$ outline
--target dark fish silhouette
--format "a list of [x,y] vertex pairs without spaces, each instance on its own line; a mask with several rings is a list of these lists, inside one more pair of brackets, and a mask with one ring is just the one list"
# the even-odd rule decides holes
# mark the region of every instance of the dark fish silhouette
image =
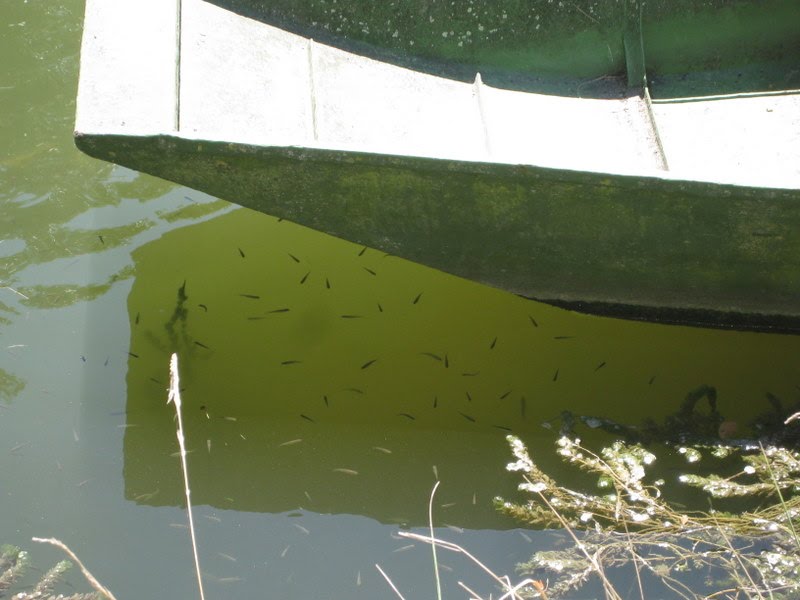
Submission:
[[242,297],[250,299],[260,299],[260,296],[251,294],[239,294],[240,297]]
[[270,314],[283,313],[291,311],[290,310],[290,308],[280,308],[278,309],[274,309],[270,311],[267,312]]
[[241,248],[237,248],[239,253],[242,258],[245,258],[245,254],[242,250]]
[[289,257],[294,261],[297,263],[300,263],[300,259],[293,255],[294,254],[288,253]]
[[512,390],[509,390],[499,396],[499,399],[504,399],[510,395],[511,391]]
[[208,307],[204,304],[198,304],[198,307],[203,308],[205,312],[208,312]]
[[422,293],[420,293],[413,299],[412,304],[416,305],[419,301],[422,295]]
[[560,369],[556,369],[556,370],[552,379],[553,382],[557,381]]
[[136,354],[132,352],[128,352],[128,355],[134,358],[139,358],[139,355]]
[[340,315],[341,318],[346,319],[356,319],[363,318],[363,316],[362,315],[358,315],[346,314],[344,315]]
[[372,275],[375,276],[378,274],[373,270],[366,267],[362,267],[363,269]]
[[312,418],[304,414],[300,414],[300,417],[310,422],[316,422]]
[[102,235],[98,235],[98,237],[101,243],[104,244],[104,239]]
[[599,363],[597,367],[594,370],[595,372],[599,370],[605,366],[606,364],[606,362],[604,361],[600,363]]
[[538,322],[531,316],[529,316],[529,318],[534,327],[538,327]]
[[402,416],[407,418],[410,420],[415,420],[415,418],[413,415],[406,413],[398,413],[398,416]]
[[304,275],[300,281],[300,284],[304,284],[309,276],[310,275],[310,271]]
[[429,352],[421,352],[420,354],[434,359],[438,361],[442,361],[442,359],[439,355]]
[[194,341],[194,344],[203,348],[206,349],[210,350],[210,348],[206,345],[198,341]]
[[473,417],[467,414],[460,411],[459,410],[459,414],[461,414],[464,418],[473,423],[477,422],[475,421],[477,420]]
[[489,347],[490,349],[494,349],[496,345],[498,339],[496,336],[491,343]]
[[366,252],[367,248],[366,246],[361,249],[361,250],[358,254],[358,256],[361,256]]
[[361,370],[366,369],[375,363],[378,359],[373,359],[368,361],[361,366]]
[[325,279],[327,289],[331,289],[331,286],[328,278]]
[[297,360],[287,360],[281,362],[281,365],[290,365],[299,364],[303,361]]

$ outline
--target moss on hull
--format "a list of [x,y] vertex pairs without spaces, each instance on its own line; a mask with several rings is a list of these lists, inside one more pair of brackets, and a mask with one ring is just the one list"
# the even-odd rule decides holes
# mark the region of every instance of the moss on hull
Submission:
[[757,314],[786,319],[797,325],[800,315],[800,194],[795,190],[773,190],[651,178],[614,176],[551,169],[283,148],[267,148],[160,137],[95,136],[78,139],[79,147],[90,155],[113,160],[116,152],[126,156],[127,166],[203,190],[242,205],[448,272],[529,297],[566,302],[592,302],[629,307],[627,313],[650,309],[717,311],[737,315]]

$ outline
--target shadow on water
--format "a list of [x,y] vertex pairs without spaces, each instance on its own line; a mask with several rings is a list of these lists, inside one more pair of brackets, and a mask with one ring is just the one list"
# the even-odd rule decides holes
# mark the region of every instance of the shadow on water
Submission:
[[689,391],[708,381],[719,388],[718,407],[729,418],[744,422],[765,408],[764,386],[792,401],[799,395],[789,374],[797,338],[648,324],[588,316],[515,297],[244,209],[170,234],[135,251],[137,277],[128,300],[132,336],[128,364],[128,424],[124,441],[126,498],[148,505],[181,505],[183,488],[174,476],[175,431],[164,400],[169,354],[176,349],[181,357],[188,439],[192,448],[193,499],[216,507],[275,513],[304,509],[318,512],[360,514],[385,523],[421,525],[428,520],[423,499],[438,476],[443,519],[454,525],[471,528],[507,528],[515,525],[494,512],[489,500],[497,494],[512,495],[514,482],[500,473],[509,456],[504,436],[511,430],[550,455],[553,432],[542,427],[566,410],[633,423],[649,418],[661,419],[677,411]]

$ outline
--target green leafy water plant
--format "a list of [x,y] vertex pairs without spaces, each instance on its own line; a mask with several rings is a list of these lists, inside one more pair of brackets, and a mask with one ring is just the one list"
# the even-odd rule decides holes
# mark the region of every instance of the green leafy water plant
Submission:
[[[693,599],[710,597],[790,599],[800,595],[800,543],[796,531],[800,507],[800,459],[798,452],[778,447],[682,446],[683,453],[692,463],[705,454],[741,460],[741,469],[731,476],[690,474],[680,475],[679,482],[705,492],[711,502],[724,499],[759,499],[755,508],[735,512],[714,510],[690,511],[676,507],[664,498],[665,481],[649,474],[657,455],[640,445],[618,441],[596,453],[583,446],[578,438],[563,436],[557,440],[557,452],[564,461],[596,479],[597,487],[590,491],[573,489],[560,485],[535,463],[521,439],[508,435],[508,440],[516,460],[507,466],[523,478],[518,488],[528,496],[525,503],[496,499],[498,509],[537,528],[566,527],[575,542],[570,548],[538,552],[518,568],[532,578],[549,579],[548,598],[560,598],[598,577],[608,598],[621,597],[609,580],[613,573],[626,567],[634,571],[641,599],[646,597],[642,583],[644,578],[664,586],[678,597]],[[540,592],[530,589],[530,597],[542,597]]]

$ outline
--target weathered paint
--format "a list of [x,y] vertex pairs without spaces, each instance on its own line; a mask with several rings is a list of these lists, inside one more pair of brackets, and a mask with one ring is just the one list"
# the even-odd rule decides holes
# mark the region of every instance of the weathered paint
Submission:
[[[737,69],[770,62],[782,57],[796,56],[800,47],[800,3],[792,0],[546,0],[499,2],[492,0],[470,0],[455,2],[428,0],[391,0],[380,2],[366,0],[210,0],[215,4],[327,43],[378,55],[382,59],[414,63],[415,68],[424,68],[472,77],[477,69],[488,83],[524,87],[533,83],[519,75],[544,79],[563,93],[576,93],[572,79],[628,74],[634,75],[632,85],[638,85],[642,67],[652,76],[681,75],[697,71]],[[715,86],[737,74],[717,74]],[[800,74],[793,74],[794,88],[800,80]]]
[[160,137],[93,136],[76,140],[84,152],[102,158],[124,155],[127,166],[189,184],[242,205],[451,273],[530,297],[569,303],[579,302],[623,306],[625,315],[669,316],[686,309],[706,313],[732,313],[719,319],[724,323],[800,325],[800,191],[770,190],[697,182],[616,176],[532,167],[504,166],[286,148],[267,148]]

